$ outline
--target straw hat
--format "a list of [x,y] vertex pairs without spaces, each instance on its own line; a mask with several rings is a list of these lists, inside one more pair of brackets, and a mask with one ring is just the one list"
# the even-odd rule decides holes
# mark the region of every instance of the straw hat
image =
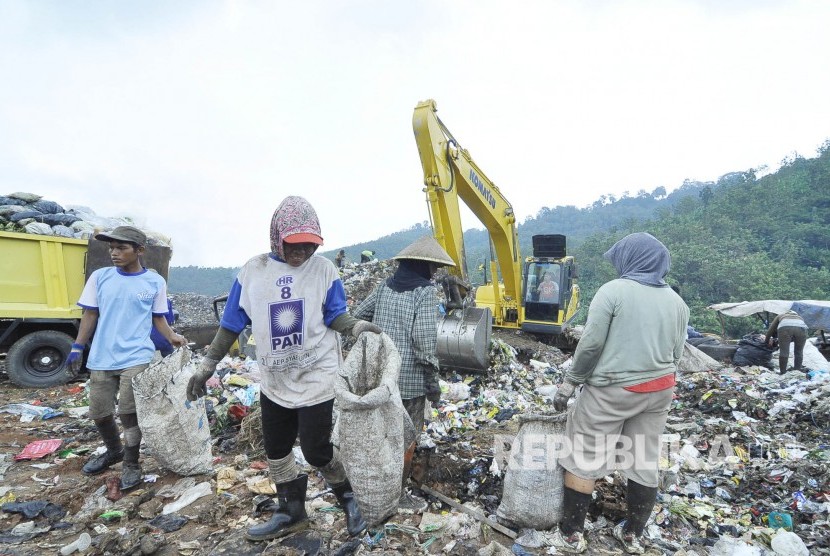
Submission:
[[423,260],[441,265],[450,266],[457,266],[451,258],[436,240],[430,236],[423,236],[402,250],[392,258],[396,260],[405,259]]

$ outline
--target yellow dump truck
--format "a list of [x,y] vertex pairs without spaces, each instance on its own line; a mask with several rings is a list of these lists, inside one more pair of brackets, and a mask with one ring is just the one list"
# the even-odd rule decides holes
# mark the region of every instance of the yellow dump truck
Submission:
[[[87,278],[96,269],[111,265],[107,243],[42,235],[0,232],[0,353],[6,353],[5,368],[11,381],[21,386],[32,387],[46,387],[65,383],[74,377],[65,364],[81,318],[81,310],[77,303]],[[167,278],[171,251],[169,247],[156,245],[147,247],[142,263]]]

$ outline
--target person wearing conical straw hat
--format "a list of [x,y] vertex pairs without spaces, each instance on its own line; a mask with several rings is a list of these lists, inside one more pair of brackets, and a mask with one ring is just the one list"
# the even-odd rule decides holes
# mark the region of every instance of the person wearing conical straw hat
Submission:
[[401,356],[402,363],[399,378],[399,387],[403,403],[415,427],[415,438],[408,446],[402,480],[404,485],[399,503],[399,513],[416,513],[424,511],[427,506],[425,500],[408,494],[405,487],[411,470],[411,459],[417,439],[424,425],[425,401],[436,403],[441,399],[438,378],[439,364],[436,356],[438,309],[437,287],[430,281],[438,268],[445,266],[455,266],[455,262],[432,236],[424,236],[406,247],[392,258],[400,263],[393,276],[381,283],[351,312],[354,317],[370,321],[377,325],[392,338]]

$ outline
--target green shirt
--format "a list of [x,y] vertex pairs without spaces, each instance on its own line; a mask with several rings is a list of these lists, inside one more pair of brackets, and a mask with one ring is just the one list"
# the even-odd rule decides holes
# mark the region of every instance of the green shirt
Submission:
[[602,285],[591,302],[585,328],[574,355],[573,364],[566,374],[566,380],[578,384],[586,383],[592,386],[632,386],[675,372],[683,352],[690,309],[670,287],[652,287],[627,279],[617,279]]

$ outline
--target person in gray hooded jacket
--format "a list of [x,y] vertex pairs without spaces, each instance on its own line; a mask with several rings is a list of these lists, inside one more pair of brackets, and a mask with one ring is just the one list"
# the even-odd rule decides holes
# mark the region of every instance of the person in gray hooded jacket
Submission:
[[663,431],[672,399],[677,365],[682,355],[689,315],[688,306],[664,281],[670,267],[670,253],[664,245],[648,233],[633,233],[619,241],[604,254],[619,274],[619,278],[604,284],[596,293],[591,303],[584,331],[574,355],[573,363],[554,399],[555,409],[565,410],[577,384],[583,386],[568,418],[565,434],[571,449],[559,460],[565,471],[563,519],[554,534],[553,545],[564,552],[581,553],[588,548],[582,530],[596,480],[618,469],[627,477],[627,519],[615,527],[613,533],[627,553],[644,553],[640,538],[656,499],[660,435]]

